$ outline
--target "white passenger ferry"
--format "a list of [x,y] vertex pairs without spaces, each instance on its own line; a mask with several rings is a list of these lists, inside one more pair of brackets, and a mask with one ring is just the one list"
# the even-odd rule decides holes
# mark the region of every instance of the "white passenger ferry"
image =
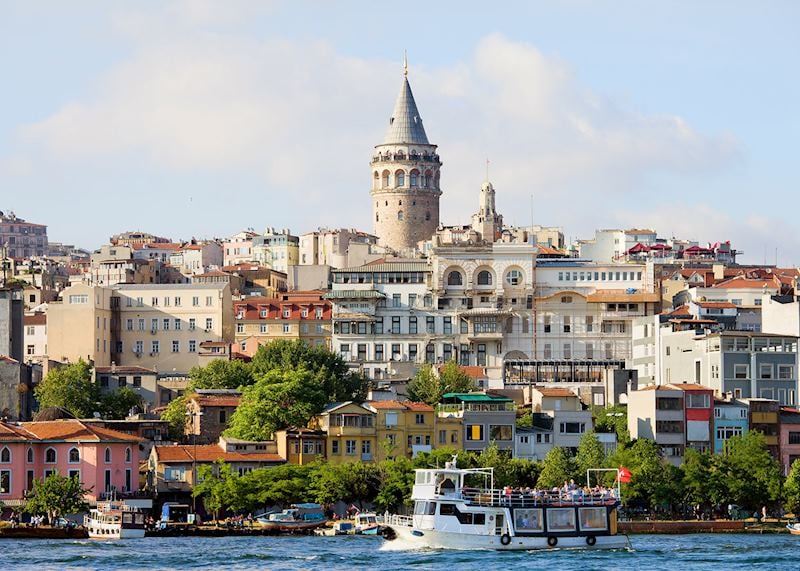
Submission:
[[97,507],[90,510],[89,514],[85,516],[84,523],[90,538],[99,539],[117,539],[140,538],[145,536],[145,513],[138,508],[120,501],[97,502]]
[[631,547],[626,535],[617,535],[617,508],[619,504],[619,489],[585,493],[581,490],[562,492],[546,492],[529,490],[495,489],[493,469],[458,469],[454,460],[441,469],[417,469],[413,488],[414,516],[390,515],[385,518],[384,537],[398,548],[421,548],[525,550],[562,548],[573,549],[599,548],[610,549]]

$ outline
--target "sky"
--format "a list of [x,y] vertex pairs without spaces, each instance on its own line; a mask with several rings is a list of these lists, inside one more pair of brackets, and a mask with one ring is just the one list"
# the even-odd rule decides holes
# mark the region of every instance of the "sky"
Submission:
[[800,241],[793,214],[800,205],[798,158],[800,82],[796,59],[800,51],[800,2],[676,1],[373,2],[202,0],[154,1],[76,0],[72,2],[0,0],[0,209],[48,226],[49,239],[95,249],[116,232],[142,230],[176,239],[226,237],[244,229],[287,228],[297,235],[323,227],[352,227],[371,232],[369,159],[383,137],[402,79],[403,51],[408,53],[410,81],[428,136],[442,157],[441,222],[467,224],[489,163],[489,177],[497,192],[497,208],[510,224],[560,226],[568,239],[590,238],[598,228],[652,227],[661,235],[711,242],[730,240],[750,263],[800,264]]

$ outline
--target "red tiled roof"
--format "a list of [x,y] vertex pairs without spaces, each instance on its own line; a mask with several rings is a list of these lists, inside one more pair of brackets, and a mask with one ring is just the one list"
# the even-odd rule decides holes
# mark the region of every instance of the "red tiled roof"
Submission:
[[47,314],[42,312],[38,312],[33,314],[25,315],[23,319],[25,326],[29,326],[46,325],[47,318]]
[[569,389],[563,388],[534,387],[534,390],[538,391],[542,396],[547,397],[575,397],[579,396]]
[[400,409],[400,410],[404,409],[416,412],[433,412],[434,408],[425,403],[410,401],[382,400],[376,401],[368,401],[365,403],[376,409],[383,409],[387,410]]
[[768,279],[751,279],[743,277],[736,277],[719,282],[710,287],[722,289],[753,289],[774,288],[779,287],[779,281],[775,277]]
[[477,366],[460,366],[460,369],[472,379],[486,379],[487,375],[485,367]]
[[678,390],[689,391],[713,391],[713,389],[709,387],[702,385],[694,383],[673,383],[666,386],[674,388]]
[[[223,459],[227,462],[244,462],[277,463],[285,462],[284,458],[277,454],[272,453],[256,452],[252,453],[230,452],[223,450],[218,444],[196,445],[196,462],[213,462],[219,459]],[[187,463],[195,460],[194,451],[195,447],[190,445],[176,445],[174,446],[156,446],[155,449],[159,462]]]
[[181,245],[176,243],[133,243],[129,246],[135,250],[153,249],[154,250],[177,250],[181,248]]
[[87,424],[75,419],[63,419],[65,420],[30,422],[21,423],[23,428],[39,440],[50,440],[71,442],[86,441],[104,442],[109,441],[134,442],[144,441],[144,439],[119,431]]
[[703,308],[736,308],[737,306],[730,302],[710,302],[698,301],[694,303]]
[[673,316],[689,316],[690,314],[688,305],[684,304],[674,309],[670,312],[666,315]]
[[407,409],[416,412],[433,412],[434,408],[425,403],[412,401],[404,401],[403,403]]
[[197,402],[199,406],[206,407],[238,407],[238,406],[242,397],[233,395],[222,395],[218,396],[214,395],[200,395],[192,397],[192,400]]
[[0,360],[10,363],[18,363],[20,362],[14,359],[9,356],[5,355],[0,355]]

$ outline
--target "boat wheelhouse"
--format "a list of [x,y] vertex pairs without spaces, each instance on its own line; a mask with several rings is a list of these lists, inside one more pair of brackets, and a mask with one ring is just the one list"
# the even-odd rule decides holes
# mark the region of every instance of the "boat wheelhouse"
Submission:
[[144,537],[146,524],[145,514],[139,507],[127,504],[122,501],[97,502],[97,507],[93,509],[85,516],[84,523],[90,538],[97,539],[123,539]]
[[619,504],[619,489],[569,490],[550,491],[506,488],[495,489],[493,468],[458,469],[454,460],[441,469],[417,469],[412,494],[415,510],[412,516],[391,515],[386,518],[384,536],[387,540],[397,541],[400,547],[427,547],[431,548],[524,550],[558,548],[629,548],[628,536],[617,535],[617,508]]

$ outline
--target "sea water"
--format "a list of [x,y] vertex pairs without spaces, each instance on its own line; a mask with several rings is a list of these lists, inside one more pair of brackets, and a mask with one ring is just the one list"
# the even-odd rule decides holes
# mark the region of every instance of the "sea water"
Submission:
[[316,569],[353,571],[360,569],[403,570],[407,569],[490,570],[544,569],[619,570],[643,571],[652,569],[701,570],[781,570],[800,570],[800,538],[789,535],[717,534],[691,535],[631,535],[633,551],[541,551],[533,552],[459,551],[437,550],[395,551],[383,549],[383,538],[364,536],[311,537],[302,536],[271,537],[267,536],[200,538],[195,537],[149,538],[130,540],[0,540],[0,569],[35,569],[39,571],[54,569],[250,569],[295,570]]

